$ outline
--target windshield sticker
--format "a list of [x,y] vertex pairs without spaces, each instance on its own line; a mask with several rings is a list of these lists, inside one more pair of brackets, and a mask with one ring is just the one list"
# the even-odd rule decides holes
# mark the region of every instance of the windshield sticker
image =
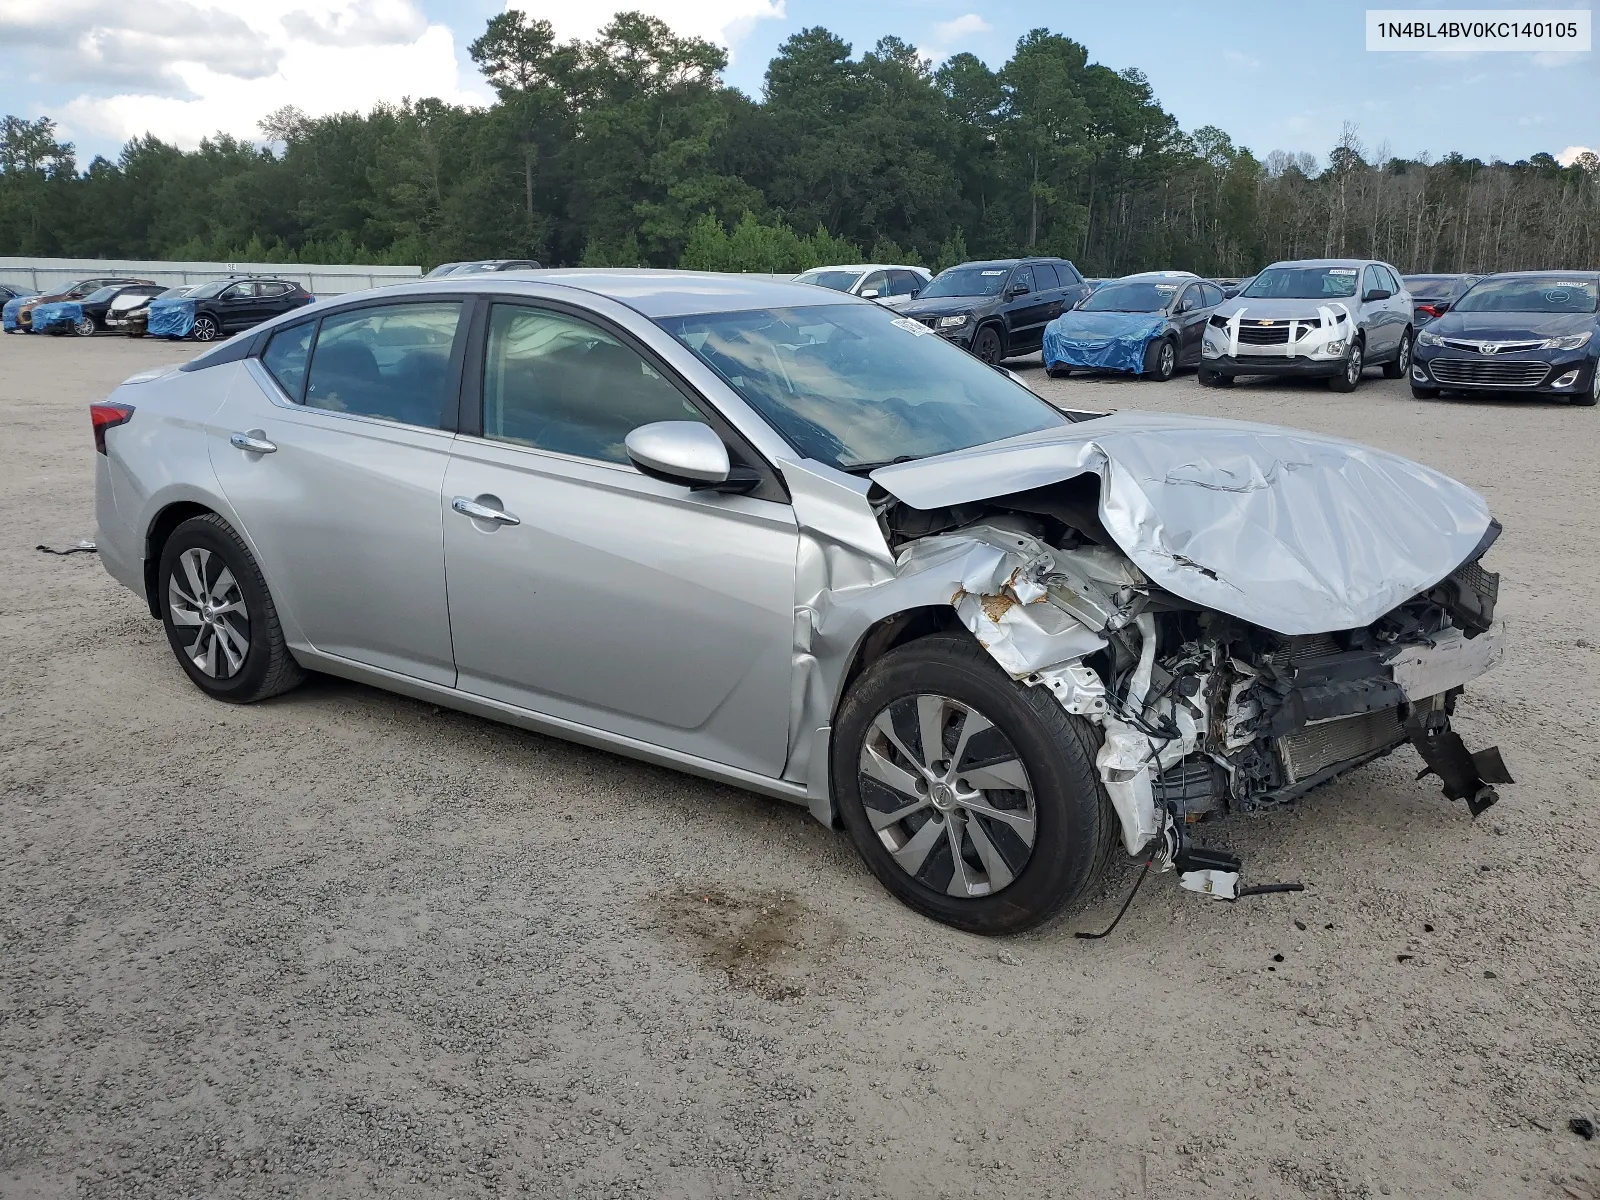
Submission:
[[1584,283],[1575,281],[1560,281],[1549,285],[1554,289],[1580,289],[1586,286]]
[[914,319],[902,317],[893,320],[891,324],[919,336],[927,335],[933,332],[929,327]]
[[1353,276],[1357,274],[1357,269],[1351,268],[1330,268],[1327,274],[1338,276]]
[[1176,291],[1176,285],[1170,284],[1154,284],[1153,286],[1156,291],[1164,293],[1170,293]]
[[981,275],[986,277],[995,276],[999,276],[1005,274],[1005,270],[981,270]]

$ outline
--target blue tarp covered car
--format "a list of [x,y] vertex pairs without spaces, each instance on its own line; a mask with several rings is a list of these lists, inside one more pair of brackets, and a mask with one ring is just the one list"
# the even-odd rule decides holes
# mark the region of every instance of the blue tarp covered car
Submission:
[[35,298],[36,293],[32,295],[20,295],[6,301],[4,305],[0,310],[0,326],[6,333],[19,332],[29,332],[19,324],[19,312],[22,307]]
[[192,298],[163,299],[158,297],[149,302],[147,332],[150,336],[182,339],[188,335],[193,327],[196,303]]
[[71,332],[82,317],[82,305],[75,301],[59,301],[38,305],[32,309],[31,318],[33,332],[41,333],[58,333]]
[[1043,337],[1043,359],[1048,372],[1056,376],[1077,368],[1124,372],[1168,380],[1180,365],[1198,365],[1205,322],[1224,296],[1217,285],[1186,272],[1147,272],[1105,282],[1079,304],[1047,325]]

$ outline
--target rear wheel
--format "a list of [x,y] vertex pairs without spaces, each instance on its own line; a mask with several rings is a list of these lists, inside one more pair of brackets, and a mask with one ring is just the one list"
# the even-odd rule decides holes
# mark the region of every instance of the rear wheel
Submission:
[[195,340],[201,342],[209,342],[216,339],[220,333],[220,327],[216,319],[209,314],[201,313],[194,320],[191,333]]
[[1328,385],[1331,390],[1344,393],[1354,392],[1360,384],[1365,363],[1363,342],[1358,339],[1352,342],[1350,350],[1339,374],[1329,378]]
[[253,556],[235,531],[218,515],[210,514],[186,520],[174,530],[163,547],[158,576],[163,623],[173,652],[192,681],[211,697],[235,703],[250,703],[288,690],[302,682],[306,673],[288,651],[270,594]]
[[992,326],[986,326],[978,331],[973,342],[972,353],[982,361],[991,365],[999,364],[1004,359],[1003,344],[999,331]]
[[1177,370],[1177,347],[1170,338],[1163,338],[1148,345],[1144,358],[1144,377],[1159,382],[1169,381]]
[[1405,378],[1410,370],[1412,354],[1412,331],[1408,328],[1403,334],[1395,359],[1392,363],[1385,364],[1383,368],[1384,377],[1388,379],[1398,379]]
[[1202,386],[1211,387],[1232,387],[1234,382],[1234,376],[1215,371],[1202,366],[1198,373],[1198,381]]
[[832,741],[833,787],[847,831],[869,868],[899,900],[926,916],[972,933],[1009,934],[1040,924],[1082,893],[1094,878],[1115,825],[1094,768],[1095,741],[1091,726],[1063,711],[1048,691],[1016,684],[969,636],[935,635],[893,650],[864,672],[842,705]]

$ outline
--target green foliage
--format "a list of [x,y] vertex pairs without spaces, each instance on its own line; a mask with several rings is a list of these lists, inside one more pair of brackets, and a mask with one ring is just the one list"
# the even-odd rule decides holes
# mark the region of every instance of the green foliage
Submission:
[[1368,154],[1350,126],[1325,158],[1274,151],[1261,161],[1215,126],[1182,133],[1141,74],[1092,63],[1086,46],[1043,28],[1028,32],[999,71],[964,53],[933,68],[911,44],[886,36],[862,54],[820,26],[787,38],[769,64],[760,104],[723,84],[724,51],[637,12],[619,14],[591,40],[559,42],[550,24],[512,8],[491,18],[468,51],[498,95],[488,108],[463,108],[432,98],[313,118],[288,106],[261,121],[262,145],[219,134],[188,152],[148,136],[129,141],[115,162],[99,158],[82,168],[50,118],[0,120],[0,254],[281,262],[436,263],[477,257],[530,256],[545,262],[784,272],[865,259],[938,265],[1027,252],[1065,255],[1091,276],[1175,266],[1213,274],[1245,274],[1278,257],[1377,254],[1410,271],[1600,265],[1600,161],[1588,154],[1567,168],[1543,152],[1511,165],[1448,154],[1433,163]]

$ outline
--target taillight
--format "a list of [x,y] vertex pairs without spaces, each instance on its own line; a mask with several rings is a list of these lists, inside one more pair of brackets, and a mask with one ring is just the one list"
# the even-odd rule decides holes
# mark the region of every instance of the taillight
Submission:
[[127,423],[135,412],[134,407],[129,405],[106,403],[94,403],[89,406],[96,450],[103,455],[107,453],[105,438],[108,429]]
[[1417,304],[1416,310],[1427,315],[1431,319],[1442,316],[1447,306],[1437,306],[1433,304]]

